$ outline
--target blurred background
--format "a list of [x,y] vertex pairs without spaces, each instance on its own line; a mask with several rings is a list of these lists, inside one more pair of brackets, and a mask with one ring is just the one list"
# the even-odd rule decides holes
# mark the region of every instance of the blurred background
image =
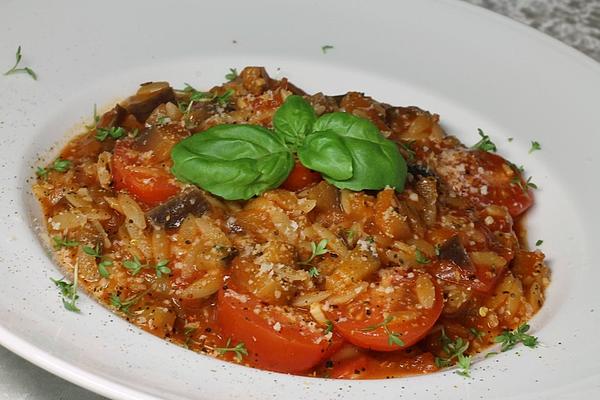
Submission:
[[600,0],[463,0],[469,3],[480,6],[509,17],[539,30],[579,50],[600,62]]

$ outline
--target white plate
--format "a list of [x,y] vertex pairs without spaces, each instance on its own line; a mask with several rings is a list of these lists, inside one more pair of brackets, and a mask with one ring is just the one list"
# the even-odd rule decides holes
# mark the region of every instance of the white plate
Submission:
[[[600,394],[600,342],[596,334],[600,325],[600,267],[593,261],[600,223],[598,182],[600,137],[600,65],[542,34],[485,11],[455,1],[307,1],[282,3],[278,1],[167,2],[106,0],[93,2],[63,1],[45,2],[3,2],[0,6],[0,65],[9,67],[17,44],[23,45],[23,64],[33,66],[41,78],[36,82],[25,75],[0,77],[0,203],[2,214],[0,225],[0,343],[43,368],[94,391],[119,399],[279,399],[386,398],[497,399],[599,398]],[[140,82],[162,79],[181,85],[186,81],[204,88],[222,80],[229,67],[264,64],[274,76],[285,76],[304,89],[335,94],[355,89],[392,104],[414,104],[441,114],[445,128],[467,142],[477,141],[476,128],[483,127],[497,143],[502,154],[519,164],[523,163],[539,187],[536,206],[529,217],[530,240],[542,239],[554,274],[547,303],[532,324],[543,345],[535,350],[522,348],[477,363],[469,380],[450,372],[396,380],[351,382],[304,378],[264,372],[217,361],[174,346],[132,327],[83,295],[80,315],[65,311],[49,278],[61,276],[42,248],[32,227],[37,208],[29,191],[29,177],[47,148],[68,138],[64,135],[91,113],[92,104],[106,105],[132,92]],[[538,140],[544,149],[528,155],[530,140]],[[321,53],[322,45],[336,46],[326,54]]]

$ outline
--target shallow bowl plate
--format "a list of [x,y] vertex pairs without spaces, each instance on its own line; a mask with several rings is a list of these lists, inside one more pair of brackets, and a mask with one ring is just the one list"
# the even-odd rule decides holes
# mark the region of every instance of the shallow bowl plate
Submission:
[[[583,55],[535,31],[481,9],[455,1],[369,1],[348,0],[287,2],[274,1],[178,2],[104,0],[100,2],[65,1],[35,2],[30,0],[0,4],[0,23],[3,32],[0,47],[0,66],[10,67],[17,44],[23,45],[23,64],[33,67],[40,77],[35,82],[26,75],[0,76],[0,263],[3,273],[0,282],[0,343],[36,364],[79,385],[116,399],[331,399],[335,398],[496,399],[600,398],[600,342],[596,337],[600,322],[600,270],[594,256],[600,223],[598,182],[600,137],[600,66]],[[141,81],[166,80],[182,87],[184,81],[204,89],[222,81],[229,68],[263,64],[274,77],[286,76],[305,90],[336,94],[359,89],[379,100],[398,105],[417,105],[441,114],[444,128],[468,144],[478,141],[476,128],[482,128],[494,139],[502,154],[526,169],[538,186],[537,204],[527,218],[531,243],[541,238],[554,275],[546,305],[531,323],[542,344],[537,350],[523,348],[476,362],[469,380],[450,372],[384,381],[338,381],[290,376],[250,369],[198,355],[158,339],[131,326],[85,296],[80,300],[81,315],[65,311],[49,278],[62,276],[38,240],[39,212],[29,189],[34,168],[49,158],[76,131],[95,104],[102,108],[133,91]],[[528,154],[531,140],[540,141],[543,150]],[[335,46],[324,54],[324,45]]]

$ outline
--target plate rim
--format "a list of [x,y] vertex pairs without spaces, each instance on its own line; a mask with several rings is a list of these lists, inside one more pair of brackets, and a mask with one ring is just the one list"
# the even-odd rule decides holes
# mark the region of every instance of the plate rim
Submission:
[[[104,396],[117,399],[133,399],[156,400],[160,398],[126,385],[89,372],[82,368],[74,366],[58,356],[53,355],[47,351],[12,333],[0,323],[0,344],[19,356],[39,367],[67,381]],[[520,30],[521,34],[534,38],[547,49],[562,53],[563,57],[593,70],[596,74],[600,75],[600,63],[579,50],[551,36],[521,22],[477,5],[458,0],[430,0],[431,3],[444,3],[456,8],[460,8],[468,12],[478,14],[483,18],[492,18],[510,30]]]

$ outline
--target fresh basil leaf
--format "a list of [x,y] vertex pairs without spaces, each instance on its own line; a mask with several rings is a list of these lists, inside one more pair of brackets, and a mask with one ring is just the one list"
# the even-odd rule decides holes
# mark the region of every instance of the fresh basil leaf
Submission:
[[343,138],[331,132],[319,132],[309,136],[305,141],[304,145],[298,150],[298,156],[302,164],[313,170],[326,174],[327,177],[337,180],[349,180],[353,175],[353,161],[352,152],[347,148]]
[[305,138],[312,130],[313,125],[316,120],[316,115],[313,108],[302,96],[292,95],[287,97],[284,103],[276,112],[273,118],[273,124],[275,132],[283,137],[286,143],[294,150],[301,146]]
[[173,164],[172,172],[180,180],[190,182],[214,194],[229,200],[248,199],[280,185],[287,177],[294,166],[294,162],[291,151],[285,146],[283,139],[262,127],[254,125],[219,125],[187,138],[175,145],[171,153]]
[[[403,190],[407,172],[406,164],[395,143],[384,138],[374,124],[367,120],[347,113],[338,112],[324,115],[317,119],[313,127],[314,133],[307,136],[303,145],[298,152],[300,160],[306,167],[321,173],[328,182],[339,188],[356,191],[381,189],[387,186],[394,187],[398,192]],[[341,172],[348,172],[346,155],[349,155],[352,163],[352,177],[347,177]],[[326,157],[322,151],[327,150]]]
[[378,128],[369,120],[344,112],[335,112],[333,113],[325,114],[318,118],[313,127],[313,132],[327,131],[331,131],[341,136],[370,141],[376,143],[381,143],[387,141],[380,133]]

